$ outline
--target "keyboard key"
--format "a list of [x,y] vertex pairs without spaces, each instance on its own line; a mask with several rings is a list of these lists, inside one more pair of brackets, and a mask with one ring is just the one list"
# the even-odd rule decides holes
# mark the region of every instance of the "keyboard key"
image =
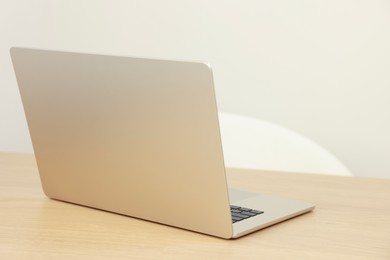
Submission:
[[249,218],[250,216],[238,213],[236,213],[231,216],[243,218],[244,219],[245,218]]
[[263,211],[255,210],[251,210],[251,212],[258,214],[260,214],[265,213]]
[[255,216],[259,214],[255,214],[257,213],[247,211],[243,211],[242,213],[241,211],[241,214],[251,216]]
[[231,205],[230,208],[231,208],[232,222],[233,223],[235,223],[255,216],[261,214],[265,212],[257,210],[256,210],[248,208]]

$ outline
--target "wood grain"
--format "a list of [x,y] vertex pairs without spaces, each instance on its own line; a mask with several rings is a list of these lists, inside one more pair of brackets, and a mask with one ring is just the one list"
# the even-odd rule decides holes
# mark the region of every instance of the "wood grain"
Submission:
[[225,240],[124,216],[48,199],[42,194],[38,173],[33,155],[24,154],[0,153],[0,259],[197,259],[349,259],[390,259],[390,180],[355,177],[346,177],[236,169],[228,170],[229,186],[246,190],[304,200],[316,204],[317,208],[312,212],[236,240]]

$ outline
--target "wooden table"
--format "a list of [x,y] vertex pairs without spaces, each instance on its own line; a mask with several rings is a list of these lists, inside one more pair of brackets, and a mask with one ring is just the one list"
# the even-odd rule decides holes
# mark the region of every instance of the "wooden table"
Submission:
[[390,180],[355,177],[345,177],[232,169],[228,171],[229,186],[236,188],[299,199],[315,203],[318,207],[312,212],[236,240],[225,240],[93,209],[52,200],[45,197],[41,190],[39,177],[33,155],[0,153],[0,259],[235,259],[390,259]]

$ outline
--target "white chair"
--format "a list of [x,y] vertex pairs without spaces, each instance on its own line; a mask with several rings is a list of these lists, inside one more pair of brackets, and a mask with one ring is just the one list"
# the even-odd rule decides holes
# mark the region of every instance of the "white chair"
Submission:
[[222,143],[226,167],[270,170],[309,173],[351,176],[350,172],[337,158],[325,149],[313,141],[302,135],[290,130],[269,122],[245,116],[220,112],[219,115]]

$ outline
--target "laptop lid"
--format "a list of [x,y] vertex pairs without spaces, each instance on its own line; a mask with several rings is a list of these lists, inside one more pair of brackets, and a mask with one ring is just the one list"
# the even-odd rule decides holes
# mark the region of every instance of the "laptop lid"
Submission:
[[11,48],[11,55],[44,191],[48,197],[131,216],[225,238],[232,238],[232,227],[222,149],[220,138],[212,73],[209,66],[201,63],[158,60],[18,48]]

